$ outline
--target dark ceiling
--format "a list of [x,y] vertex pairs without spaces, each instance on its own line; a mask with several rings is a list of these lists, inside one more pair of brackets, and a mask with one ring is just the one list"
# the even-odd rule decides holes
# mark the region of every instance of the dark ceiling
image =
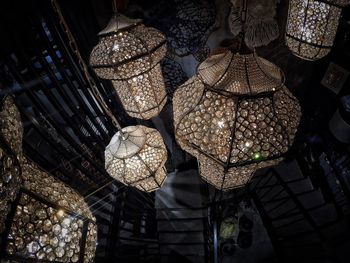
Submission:
[[[2,1],[0,11],[1,46],[0,51],[0,95],[13,94],[20,110],[25,130],[23,146],[28,157],[40,164],[43,168],[81,193],[92,207],[98,221],[100,234],[96,262],[142,262],[139,256],[135,258],[132,254],[139,253],[148,241],[160,242],[156,219],[155,194],[147,194],[122,186],[111,179],[104,169],[104,148],[116,131],[110,120],[96,102],[86,79],[66,36],[59,24],[59,20],[49,0],[24,0]],[[277,17],[281,36],[267,46],[257,48],[257,53],[282,68],[286,76],[286,85],[299,100],[302,108],[303,116],[295,143],[289,154],[286,164],[297,160],[305,176],[311,180],[315,189],[321,188],[329,203],[338,204],[334,194],[327,184],[327,180],[319,179],[320,159],[325,155],[334,176],[345,173],[349,176],[349,147],[337,141],[328,130],[328,123],[337,108],[342,97],[350,94],[349,78],[337,95],[320,84],[331,61],[350,72],[350,8],[344,9],[334,47],[328,56],[315,62],[304,61],[292,55],[284,43],[284,34],[289,1],[281,0],[277,7]],[[143,17],[146,25],[156,27],[167,35],[168,39],[176,40],[172,27],[182,25],[175,14],[189,2],[207,9],[206,22],[192,16],[194,23],[201,23],[199,29],[190,26],[181,28],[196,36],[191,42],[183,40],[184,46],[171,50],[162,63],[169,99],[160,116],[148,121],[133,119],[126,115],[110,83],[97,77],[91,72],[107,104],[123,126],[138,123],[158,129],[165,139],[169,157],[166,165],[168,173],[192,171],[196,174],[197,164],[195,159],[180,149],[174,138],[171,96],[175,89],[190,76],[186,62],[177,63],[184,54],[197,63],[209,53],[206,43],[209,34],[205,35],[214,23],[216,17],[228,16],[220,6],[228,6],[227,0],[186,1],[174,0],[151,1],[132,0],[128,1],[117,1],[119,10],[132,17]],[[208,225],[206,236],[208,243],[207,262],[211,262],[214,251],[213,226],[223,218],[232,205],[237,206],[241,200],[254,201],[264,226],[274,246],[276,257],[267,262],[289,262],[286,258],[272,219],[265,209],[263,188],[269,186],[269,191],[280,191],[288,194],[287,199],[296,203],[302,218],[309,220],[309,211],[295,198],[296,194],[276,171],[264,170],[255,176],[252,183],[245,188],[222,194],[200,180],[200,193],[207,199],[203,206],[210,211],[206,218]],[[98,41],[97,33],[106,25],[112,14],[111,0],[59,0],[63,14],[77,43],[78,48],[86,62],[93,47]],[[132,250],[122,242],[122,228],[127,229],[138,240]],[[350,190],[348,183],[337,179],[344,199],[348,203]],[[233,38],[226,25],[221,25],[225,32],[216,43],[222,43]],[[336,252],[330,251],[331,261],[311,261],[316,262],[344,262]],[[313,233],[321,233],[322,245],[327,238],[317,224],[311,224]],[[160,262],[161,252],[150,259],[144,258],[144,262]],[[265,174],[271,174],[273,184],[265,181]],[[267,202],[277,198],[285,198],[275,194]],[[306,258],[297,262],[312,262]],[[340,219],[346,218],[342,210]],[[220,30],[217,26],[210,31]],[[295,211],[289,212],[291,216]]]

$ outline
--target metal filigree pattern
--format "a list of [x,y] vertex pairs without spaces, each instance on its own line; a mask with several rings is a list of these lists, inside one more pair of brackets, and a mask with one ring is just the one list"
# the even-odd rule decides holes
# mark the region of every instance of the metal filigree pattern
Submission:
[[129,126],[122,129],[123,135],[119,132],[114,135],[105,151],[105,166],[108,173],[117,180],[127,185],[133,186],[143,191],[151,192],[161,187],[166,178],[166,172],[164,165],[167,159],[167,151],[162,138],[160,134],[157,130],[143,126]]
[[156,27],[165,33],[169,44],[169,48],[177,55],[181,57],[189,55],[194,55],[196,59],[203,59],[203,54],[207,53],[206,43],[209,36],[216,24],[216,15],[215,2],[206,0],[204,1],[178,0],[167,0],[165,1],[161,1],[156,7],[151,14],[152,16],[152,20],[158,20]]
[[115,24],[115,28],[104,30],[108,33],[102,33],[100,41],[93,49],[90,58],[90,64],[98,76],[102,78],[112,80],[115,89],[126,111],[130,116],[143,119],[149,119],[159,114],[166,102],[166,94],[164,82],[160,66],[161,59],[165,56],[166,50],[166,43],[164,35],[159,31],[153,28],[146,27],[138,22],[132,23],[123,29],[118,26],[127,17],[119,16],[109,24]]
[[[228,19],[229,27],[231,31],[234,35],[238,35],[239,33],[244,31],[245,34],[244,39],[246,44],[250,47],[256,47],[263,46],[268,44],[272,41],[278,38],[279,34],[278,22],[274,19],[276,12],[276,8],[277,0],[251,0],[247,1],[247,5],[246,9],[245,18],[242,17],[244,12],[244,1],[240,0],[231,0],[231,10]],[[241,22],[244,18],[245,22]]]
[[265,92],[273,91],[281,87],[281,84],[284,80],[284,76],[282,72],[278,67],[266,60],[259,57],[254,53],[243,55],[237,53],[235,54],[231,52],[224,52],[210,57],[199,65],[197,74],[204,84],[211,86],[220,91],[238,95],[253,95]]
[[10,208],[11,203],[15,198],[19,190],[21,183],[20,175],[21,171],[20,165],[17,157],[22,154],[22,137],[23,129],[19,113],[11,96],[7,96],[2,100],[0,108],[0,234],[5,230],[5,221]]
[[29,258],[60,262],[78,262],[80,250],[80,242],[83,232],[83,218],[78,218],[72,215],[66,213],[40,201],[26,193],[22,193],[14,216],[6,249],[8,254],[18,256],[24,258]]
[[162,72],[164,79],[168,97],[169,100],[171,100],[173,96],[173,94],[177,87],[181,85],[188,79],[180,64],[171,58],[165,57],[161,62]]
[[[1,243],[5,246],[5,251],[1,251],[4,258],[9,262],[23,262],[29,260],[43,260],[59,262],[77,262],[82,259],[85,263],[93,262],[96,246],[97,229],[94,217],[84,199],[73,190],[51,176],[25,157],[17,158],[22,152],[22,125],[18,110],[11,99],[7,98],[2,106],[1,116],[4,120],[1,124],[0,137],[1,141],[0,158],[3,165],[1,170],[0,203],[0,232],[4,233]],[[14,147],[15,151],[10,148]]]
[[10,96],[6,96],[1,103],[0,112],[0,132],[7,142],[14,153],[21,159],[22,153],[22,145],[23,129],[20,114],[16,106],[12,97]]
[[120,81],[118,80],[112,80],[112,83],[123,105],[126,112],[132,117],[144,119],[149,119],[159,114],[166,103],[167,97],[162,74],[160,64],[158,64],[146,73],[136,76],[127,80]]
[[[25,259],[54,261],[57,262],[77,262],[82,259],[85,262],[93,262],[96,247],[97,229],[95,219],[92,215],[87,204],[84,201],[75,191],[52,177],[42,170],[35,164],[24,157],[22,164],[22,175],[24,183],[19,192],[14,202],[15,206],[14,216],[11,220],[11,226],[6,241],[6,258],[11,259],[13,257]],[[79,253],[84,250],[83,254]]]
[[[263,67],[257,66],[256,61],[261,59],[252,55],[232,55],[228,61],[225,53],[219,60],[210,58],[200,65],[197,76],[193,77],[178,89],[175,93],[173,101],[174,105],[174,119],[175,133],[177,141],[182,148],[196,157],[200,164],[201,176],[216,187],[225,190],[241,186],[246,183],[257,169],[277,163],[288,150],[293,141],[301,115],[299,103],[293,95],[281,83],[282,75],[278,68],[269,62],[262,62],[274,70],[263,71]],[[235,56],[242,57],[241,64],[235,63]],[[261,77],[264,73],[265,79]],[[244,68],[246,72],[240,70]]]
[[287,45],[294,55],[307,60],[317,60],[327,55],[331,50],[338,26],[340,16],[342,11],[341,7],[349,3],[349,0],[337,1],[338,0],[324,2],[317,0],[290,0],[288,18],[286,30],[286,41]]

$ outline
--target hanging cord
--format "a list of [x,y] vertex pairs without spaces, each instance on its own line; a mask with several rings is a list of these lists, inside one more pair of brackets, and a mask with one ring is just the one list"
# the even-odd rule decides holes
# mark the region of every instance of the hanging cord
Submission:
[[[121,126],[107,105],[98,89],[96,84],[89,72],[88,67],[84,61],[79,51],[75,40],[64,18],[60,7],[57,0],[51,0],[51,3],[55,12],[58,14],[61,26],[63,30],[66,34],[69,40],[69,44],[78,59],[78,62],[82,69],[90,87],[91,87],[93,93],[105,112],[111,119],[112,123],[119,132],[124,137]],[[113,10],[117,13],[116,1],[117,0],[113,0]]]
[[239,34],[239,50],[241,54],[251,53],[251,49],[245,44],[245,25],[247,17],[247,4],[248,0],[242,0],[243,2],[243,6],[242,10],[241,15],[242,31]]
[[114,15],[117,15],[118,14],[117,3],[116,4],[117,0],[112,0],[113,9]]

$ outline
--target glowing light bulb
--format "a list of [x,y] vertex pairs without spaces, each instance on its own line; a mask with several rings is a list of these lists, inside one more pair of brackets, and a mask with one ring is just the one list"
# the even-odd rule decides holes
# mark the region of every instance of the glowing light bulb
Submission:
[[118,44],[114,44],[113,48],[111,49],[114,51],[118,51],[119,49],[119,45]]
[[253,157],[255,160],[259,160],[261,158],[261,154],[259,152],[255,152],[257,153],[254,153]]
[[64,212],[61,208],[60,210],[58,210],[57,214],[60,218],[61,217],[64,215]]
[[217,123],[220,128],[223,128],[224,126],[224,121],[220,120],[222,121],[218,121],[218,123]]

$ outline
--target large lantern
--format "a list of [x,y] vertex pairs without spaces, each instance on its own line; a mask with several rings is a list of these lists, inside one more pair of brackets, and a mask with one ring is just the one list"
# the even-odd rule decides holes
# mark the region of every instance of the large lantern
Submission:
[[21,170],[19,160],[22,155],[22,142],[21,140],[23,131],[19,112],[15,106],[12,97],[9,96],[4,98],[0,105],[0,233],[4,232],[6,217],[11,206],[11,203],[15,198],[19,190],[21,183],[20,172]]
[[140,20],[132,20],[120,14],[114,16],[106,28],[99,33],[100,39],[99,43],[93,48],[90,58],[90,64],[98,76],[102,78],[112,80],[113,85],[126,111],[130,116],[143,119],[149,119],[159,114],[166,102],[166,91],[160,65],[160,60],[165,56],[166,50],[166,41],[164,35],[159,31],[153,28],[145,27]]
[[241,186],[248,182],[252,175],[257,169],[277,163],[288,150],[293,141],[300,118],[300,108],[298,102],[283,84],[283,75],[280,69],[273,64],[259,57],[254,53],[242,55],[228,51],[223,53],[212,56],[199,65],[197,75],[181,86],[174,95],[174,122],[176,139],[182,148],[199,159],[201,176],[217,188],[226,190]]
[[[4,102],[0,114],[2,118],[0,133],[1,141],[0,150],[1,160],[8,152],[12,152],[14,161],[6,164],[6,170],[1,170],[0,179],[7,178],[8,171],[12,172],[10,179],[17,183],[10,183],[4,180],[1,181],[0,190],[1,197],[0,206],[0,225],[1,241],[0,262],[93,262],[96,246],[97,230],[95,219],[84,199],[73,190],[61,182],[55,179],[21,154],[22,128],[18,111],[11,98],[7,97]],[[16,166],[21,167],[17,172],[13,172]]]
[[158,131],[154,129],[138,125],[140,126],[129,126],[122,129],[122,132],[117,132],[112,138],[105,151],[105,166],[108,173],[117,180],[127,185],[133,186],[143,191],[151,192],[161,187],[166,178],[166,172],[164,165],[167,159],[167,151],[162,138]]
[[288,18],[286,30],[286,41],[287,45],[294,55],[307,60],[317,60],[327,55],[331,50],[338,26],[340,16],[341,16],[342,7],[350,2],[347,0],[333,0],[329,1],[317,0],[290,0]]

